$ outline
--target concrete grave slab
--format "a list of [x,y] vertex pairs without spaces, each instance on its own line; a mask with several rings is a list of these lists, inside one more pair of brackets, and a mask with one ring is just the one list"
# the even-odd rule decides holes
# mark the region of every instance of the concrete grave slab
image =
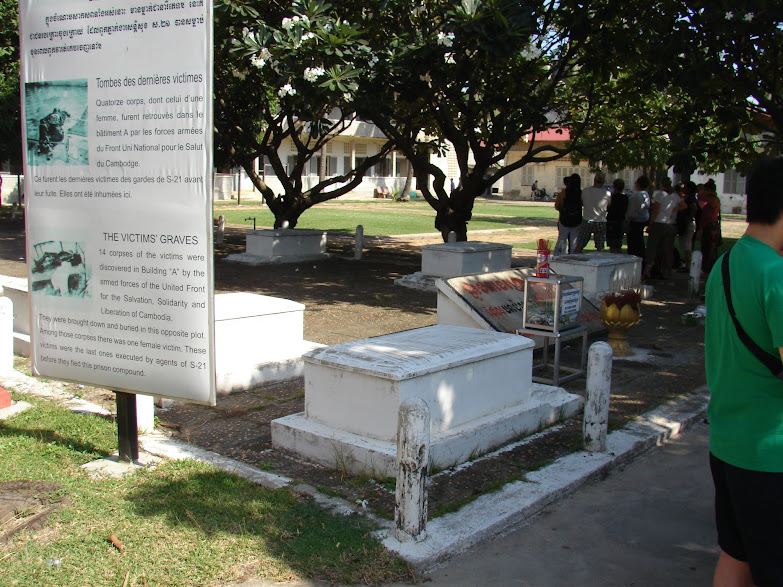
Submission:
[[8,276],[4,275],[0,275],[0,287],[2,287],[3,294],[13,302],[13,351],[15,355],[27,357],[30,356],[30,309],[28,297],[28,283],[27,279]]
[[326,252],[327,233],[323,231],[299,229],[265,229],[247,231],[246,238],[246,253],[228,255],[227,260],[252,265],[259,265],[271,263],[290,263],[324,259],[331,257]]
[[400,404],[407,398],[418,397],[426,401],[431,413],[431,459],[434,464],[451,465],[466,461],[536,429],[542,424],[578,412],[583,400],[560,389],[533,385],[531,379],[533,342],[523,337],[455,326],[438,325],[324,348],[305,355],[305,412],[272,421],[273,444],[323,465],[382,476],[393,476],[395,471],[397,419]]
[[641,287],[642,259],[633,255],[627,255],[597,252],[565,255],[555,257],[550,260],[550,268],[559,275],[578,276],[583,277],[584,297],[600,307],[601,300],[605,294],[625,289]]
[[448,278],[473,274],[495,272],[510,269],[511,261],[512,246],[507,244],[476,241],[464,241],[452,243],[441,243],[422,246],[422,270],[395,280],[395,284],[417,289],[432,291],[436,289],[435,282],[436,278]]
[[302,375],[304,368],[302,354],[324,346],[303,340],[303,317],[305,306],[294,301],[262,295],[240,292],[215,295],[215,335],[217,383],[218,394],[251,388],[264,383],[291,379]]

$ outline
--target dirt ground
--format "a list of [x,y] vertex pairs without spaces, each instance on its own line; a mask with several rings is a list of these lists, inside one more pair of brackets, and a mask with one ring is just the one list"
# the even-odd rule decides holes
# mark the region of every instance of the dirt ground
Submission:
[[[250,267],[224,261],[227,254],[244,251],[244,229],[228,227],[224,244],[215,246],[215,288],[217,293],[243,291],[290,299],[305,304],[304,339],[324,344],[334,344],[436,324],[436,294],[393,285],[395,279],[421,269],[420,246],[439,241],[437,236],[366,239],[363,259],[354,261],[352,236],[329,235],[328,250],[334,257],[318,262]],[[270,422],[276,418],[304,410],[304,383],[298,379],[219,397],[215,408],[183,403],[157,413],[161,429],[173,436],[203,448],[306,483],[352,502],[364,500],[379,515],[392,517],[394,502],[393,484],[349,477],[340,471],[308,464],[272,448]],[[628,332],[631,346],[644,352],[644,358],[633,360],[616,359],[613,366],[610,428],[619,427],[639,414],[703,384],[703,326],[682,324],[681,317],[704,300],[687,298],[687,274],[676,273],[670,282],[653,281],[654,296],[643,303],[641,324]],[[498,486],[499,481],[515,479],[557,457],[580,448],[581,421],[576,419],[566,422],[554,432],[458,471],[446,470],[431,478],[429,513],[436,516]],[[6,208],[0,212],[0,274],[26,277],[24,258],[24,227],[20,221],[11,222]],[[554,221],[538,220],[538,224],[506,230],[470,233],[476,241],[516,242],[555,237]],[[88,399],[113,407],[112,393],[88,388],[79,392]],[[514,266],[533,266],[535,252],[515,249]],[[562,385],[570,392],[584,394],[584,376]],[[739,236],[744,226],[740,223],[724,225],[725,236]],[[576,345],[564,349],[564,363],[576,357]],[[606,333],[596,333],[589,341],[606,340]],[[258,337],[274,334],[259,332]]]

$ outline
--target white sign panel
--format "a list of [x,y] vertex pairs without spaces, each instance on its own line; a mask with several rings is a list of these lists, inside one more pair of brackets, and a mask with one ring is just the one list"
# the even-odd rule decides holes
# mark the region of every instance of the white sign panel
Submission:
[[212,222],[212,9],[209,0],[135,2],[126,0],[20,0],[22,75],[21,86],[24,122],[27,253],[30,283],[33,368],[36,374],[116,389],[214,404]]

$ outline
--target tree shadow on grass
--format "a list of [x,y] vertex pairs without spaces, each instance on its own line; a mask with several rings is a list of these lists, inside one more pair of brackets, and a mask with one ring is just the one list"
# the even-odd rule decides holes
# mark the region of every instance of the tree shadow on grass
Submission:
[[99,458],[105,458],[111,455],[111,451],[103,450],[91,442],[78,439],[55,430],[34,428],[15,427],[0,421],[0,437],[16,437],[33,438],[45,444],[53,444],[83,454],[94,455]]
[[172,527],[185,526],[203,533],[206,540],[220,540],[224,534],[247,537],[257,542],[256,549],[282,561],[301,576],[349,584],[363,583],[376,584],[410,577],[407,565],[387,552],[380,543],[368,537],[374,528],[367,519],[356,514],[337,517],[325,511],[310,498],[285,489],[272,490],[254,484],[237,476],[194,461],[180,461],[166,464],[151,472],[146,481],[128,493],[128,500],[137,515],[145,517],[164,516]]

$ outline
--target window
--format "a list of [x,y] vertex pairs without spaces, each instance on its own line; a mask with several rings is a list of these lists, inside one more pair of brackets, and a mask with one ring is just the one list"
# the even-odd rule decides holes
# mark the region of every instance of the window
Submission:
[[376,176],[381,177],[392,177],[392,161],[390,157],[387,157],[378,162],[374,167]]
[[535,180],[535,165],[526,165],[521,168],[521,186],[529,186],[533,184]]
[[[337,175],[337,157],[326,156],[326,169],[325,171],[326,177]],[[309,160],[309,175],[315,176],[319,176],[319,168],[321,160],[321,155],[316,155]]]
[[735,169],[731,170],[727,170],[724,174],[723,189],[724,194],[746,194],[746,177]]
[[574,174],[575,173],[579,175],[581,179],[581,186],[584,187],[592,184],[593,180],[593,174],[589,168],[584,166],[574,167],[562,167],[558,166],[556,170],[557,180],[556,190],[560,190],[564,185],[563,179]]
[[[376,170],[377,166],[373,166],[368,169],[364,176],[365,177],[375,177],[377,174]],[[365,157],[355,156],[355,168],[357,168],[369,158]],[[346,169],[351,169],[350,162],[350,157],[345,157]]]
[[266,157],[267,156],[261,156],[258,160],[258,172],[264,177],[275,177],[276,175],[273,167]]

